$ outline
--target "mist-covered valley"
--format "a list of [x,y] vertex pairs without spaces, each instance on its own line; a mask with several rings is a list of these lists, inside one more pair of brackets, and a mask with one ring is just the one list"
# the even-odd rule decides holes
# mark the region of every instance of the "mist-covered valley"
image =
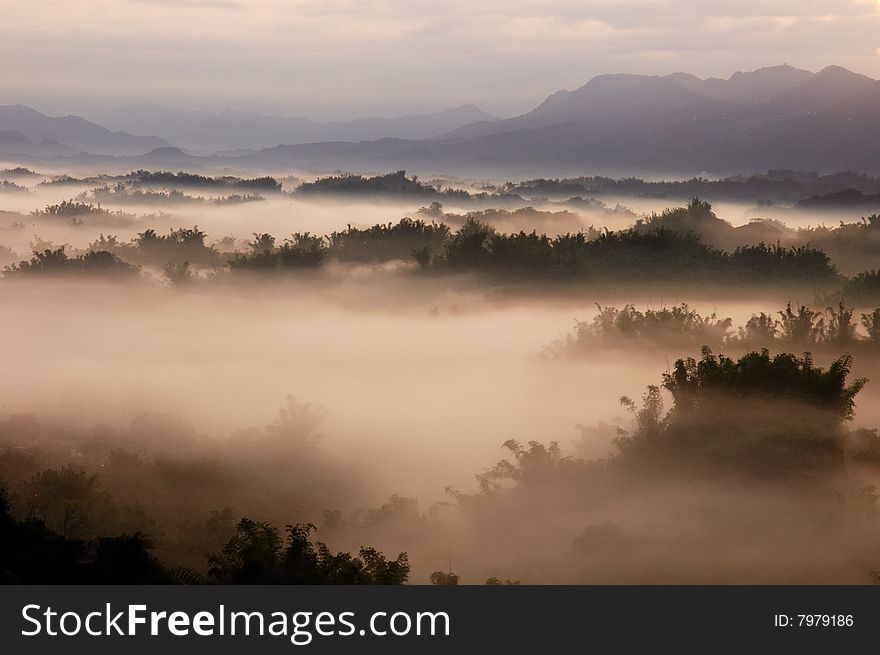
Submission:
[[[857,207],[800,205],[789,195],[769,204],[742,191],[695,199],[680,188],[656,198],[642,190],[589,194],[585,180],[557,195],[525,180],[427,179],[396,173],[369,177],[278,171],[217,171],[196,175],[140,171],[28,170],[12,165],[0,175],[16,187],[0,190],[0,304],[4,311],[0,408],[0,479],[6,491],[5,521],[39,521],[52,534],[83,545],[86,560],[105,539],[141,534],[166,581],[272,582],[273,565],[249,580],[238,544],[276,556],[285,525],[316,525],[313,537],[342,552],[376,547],[412,581],[553,583],[696,582],[873,582],[880,563],[875,485],[880,461],[880,390],[880,275],[875,271],[880,220]],[[24,567],[5,576],[33,582],[41,575]]]

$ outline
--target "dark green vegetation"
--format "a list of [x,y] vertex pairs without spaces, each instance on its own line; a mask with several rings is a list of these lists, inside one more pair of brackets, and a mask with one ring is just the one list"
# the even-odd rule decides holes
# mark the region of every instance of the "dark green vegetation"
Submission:
[[823,311],[803,305],[792,307],[791,303],[776,313],[754,313],[747,322],[734,330],[732,318],[719,318],[715,313],[705,316],[683,303],[676,306],[641,311],[631,304],[622,308],[597,306],[598,314],[590,322],[576,321],[576,329],[561,342],[550,347],[551,353],[566,354],[589,353],[601,348],[618,347],[629,349],[648,349],[658,347],[682,349],[705,346],[742,350],[761,348],[788,348],[818,352],[831,352],[845,350],[856,353],[873,354],[880,352],[880,308],[856,316],[855,311],[840,303]]

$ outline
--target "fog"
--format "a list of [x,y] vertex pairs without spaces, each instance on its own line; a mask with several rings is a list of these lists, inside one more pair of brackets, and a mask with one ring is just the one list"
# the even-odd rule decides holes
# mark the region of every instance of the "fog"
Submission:
[[[510,283],[475,270],[418,269],[412,260],[346,261],[329,258],[318,267],[286,273],[231,272],[225,263],[247,251],[254,234],[323,234],[415,217],[428,202],[415,198],[309,198],[278,191],[256,201],[222,205],[211,202],[229,191],[180,189],[202,201],[102,204],[111,214],[88,214],[76,221],[33,213],[96,188],[93,183],[41,185],[41,176],[26,181],[29,191],[0,195],[0,244],[12,250],[0,264],[11,264],[53,244],[75,255],[104,234],[129,242],[150,227],[161,233],[197,225],[207,233],[206,245],[231,235],[233,243],[183,285],[163,273],[164,260],[147,260],[133,277],[7,274],[0,282],[3,378],[0,382],[0,480],[10,487],[18,512],[34,512],[59,531],[50,505],[32,508],[27,495],[42,470],[71,466],[91,473],[120,506],[113,523],[70,533],[81,538],[126,529],[150,533],[162,559],[196,568],[229,537],[230,519],[218,537],[208,529],[210,513],[223,510],[276,524],[314,522],[320,539],[345,550],[372,544],[390,553],[409,552],[412,582],[424,583],[432,571],[452,569],[471,584],[493,576],[526,582],[870,582],[878,538],[871,492],[861,486],[877,478],[871,433],[856,431],[880,425],[879,387],[869,383],[857,398],[852,423],[809,404],[790,406],[772,396],[720,403],[721,411],[752,417],[717,428],[746,425],[756,434],[788,420],[801,430],[810,411],[834,444],[806,473],[772,468],[776,451],[745,457],[737,450],[722,474],[699,475],[727,445],[685,450],[679,460],[660,450],[646,459],[666,463],[661,475],[624,448],[623,434],[646,439],[645,415],[619,401],[622,395],[638,399],[683,357],[700,357],[700,345],[740,358],[757,344],[734,335],[759,311],[774,317],[788,304],[813,306],[820,314],[837,301],[825,287],[784,283],[726,285],[658,279],[556,284],[535,275]],[[603,307],[661,310],[683,304],[705,317],[731,318],[730,334],[718,343],[620,337],[577,331],[576,320],[590,323]],[[604,199],[605,208],[573,209],[553,202],[531,203],[539,213],[499,214],[503,232],[530,231],[528,220],[548,221],[534,228],[552,235],[596,228],[619,229],[672,205],[665,200]],[[855,354],[850,378],[879,378],[880,357],[866,328],[859,327],[843,346],[830,332],[809,343],[781,338],[768,346],[776,352],[814,352],[816,366],[827,367],[847,351]],[[457,230],[470,212],[496,208],[444,202],[441,219]],[[733,226],[747,223],[748,207],[721,202],[713,209]],[[862,299],[850,304],[855,321],[878,305]],[[675,399],[668,387],[661,394],[668,409]]]
[[378,498],[399,492],[432,501],[441,498],[444,486],[471,487],[474,472],[498,458],[502,441],[514,436],[527,439],[576,438],[575,424],[614,417],[618,396],[653,381],[666,364],[662,353],[639,362],[599,361],[583,366],[540,360],[541,348],[570,329],[573,317],[594,313],[590,306],[533,302],[493,303],[465,288],[415,289],[373,273],[358,281],[283,284],[278,288],[245,287],[179,292],[145,286],[123,288],[105,284],[2,285],[0,296],[11,320],[4,329],[6,375],[0,388],[6,411],[31,411],[39,415],[77,416],[80,423],[125,422],[145,411],[179,415],[201,431],[223,435],[270,421],[289,394],[330,410],[321,427],[325,446],[367,459],[375,472]]

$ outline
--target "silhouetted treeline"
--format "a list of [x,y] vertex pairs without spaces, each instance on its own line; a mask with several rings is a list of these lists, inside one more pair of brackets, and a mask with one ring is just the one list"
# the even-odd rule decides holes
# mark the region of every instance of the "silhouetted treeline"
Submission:
[[791,228],[776,220],[755,219],[745,225],[735,227],[715,214],[710,204],[695,197],[687,206],[669,209],[636,221],[634,229],[647,232],[665,229],[681,233],[693,233],[706,243],[721,249],[733,250],[740,247],[765,243],[773,243],[790,248],[804,247],[820,250],[828,255],[837,266],[850,274],[875,266],[880,248],[880,217],[873,215],[851,223],[841,223],[835,227],[817,226],[813,227]]
[[198,198],[188,195],[177,189],[162,190],[160,191],[129,186],[122,183],[117,183],[112,186],[105,185],[95,188],[89,192],[84,192],[77,197],[77,201],[84,202],[92,200],[99,203],[105,202],[136,204],[191,203],[204,201],[204,198]]
[[4,268],[3,272],[6,277],[20,277],[36,275],[64,276],[81,274],[113,278],[118,277],[131,277],[138,272],[138,268],[126,262],[109,252],[103,251],[94,251],[68,258],[63,248],[56,248],[33,253],[32,258]]
[[[444,212],[442,203],[434,200],[429,206],[420,208],[417,214],[425,219],[458,227],[470,219],[492,225],[501,231],[511,232],[523,228],[554,234],[561,234],[583,230],[582,218],[572,211],[550,211],[538,210],[531,206],[510,210],[495,208],[471,211],[463,214]],[[610,216],[625,217],[635,221],[637,217],[633,212],[619,208],[609,209],[599,202],[591,209]],[[586,230],[589,237],[594,238],[601,232],[589,226]]]
[[38,216],[46,216],[66,218],[76,217],[80,217],[84,215],[109,215],[109,211],[91,203],[87,203],[74,200],[69,200],[56,204],[47,206],[42,210],[33,213]]
[[[854,462],[875,467],[880,460],[880,438],[875,430],[849,431],[845,424],[852,418],[855,400],[865,380],[849,380],[852,359],[844,355],[822,369],[808,356],[753,351],[739,358],[719,357],[706,348],[699,359],[678,359],[658,385],[649,386],[640,404],[625,396],[620,401],[631,416],[632,428],[619,428],[610,455],[591,461],[567,455],[558,442],[505,442],[508,457],[478,476],[478,493],[452,492],[471,532],[471,547],[491,551],[493,563],[518,576],[553,571],[558,579],[595,583],[795,581],[846,580],[869,583],[875,579],[879,541],[877,496],[869,483],[877,468],[855,469]],[[671,409],[664,409],[664,394],[672,399]],[[547,538],[556,533],[562,544]]]
[[[736,283],[751,285],[796,284],[826,287],[837,284],[840,277],[827,255],[809,247],[786,248],[778,245],[741,246],[732,252],[711,248],[693,234],[660,229],[649,231],[634,229],[590,235],[583,232],[552,237],[535,232],[499,233],[491,226],[471,218],[454,232],[444,225],[409,219],[365,229],[352,228],[323,237],[299,232],[278,243],[273,235],[255,233],[249,252],[236,252],[228,262],[233,271],[273,271],[317,268],[330,258],[340,261],[376,261],[407,259],[432,272],[471,272],[509,280],[561,279],[593,281],[607,284],[645,282],[677,282],[693,284]],[[205,233],[196,227],[176,229],[164,236],[149,228],[128,244],[109,234],[89,245],[87,255],[105,252],[138,264],[159,266],[191,264],[216,267],[223,259],[217,247],[205,245]],[[19,265],[18,269],[36,273],[40,269]]]
[[[649,385],[640,405],[625,395],[619,401],[632,415],[635,430],[629,432],[618,430],[615,454],[607,461],[587,462],[564,456],[555,441],[548,446],[532,441],[526,447],[513,440],[505,444],[515,461],[502,461],[479,478],[484,492],[497,487],[501,481],[512,481],[521,486],[536,484],[558,484],[558,479],[588,475],[607,466],[639,469],[650,468],[661,474],[678,475],[683,469],[698,475],[718,473],[772,476],[807,475],[824,471],[842,472],[848,437],[842,426],[854,417],[855,399],[868,380],[849,381],[853,359],[849,354],[835,359],[827,369],[816,366],[809,352],[801,356],[783,352],[772,356],[768,350],[750,351],[738,359],[716,354],[704,346],[700,358],[678,358],[670,370],[662,374],[662,385]],[[875,452],[880,452],[880,439],[875,431],[859,431],[859,437],[869,439]],[[674,405],[665,413],[661,387],[671,395]]]
[[478,270],[532,273],[553,273],[612,282],[653,279],[669,281],[699,279],[703,281],[739,280],[743,282],[768,281],[833,282],[837,277],[837,271],[824,253],[808,248],[792,249],[769,245],[746,246],[727,252],[710,247],[693,234],[683,234],[663,229],[644,231],[632,229],[615,232],[602,232],[595,240],[582,233],[561,235],[553,238],[535,233],[498,234],[488,225],[471,220],[451,236],[444,254],[449,267],[463,267]]
[[0,485],[0,584],[168,584],[176,581],[174,574],[163,567],[150,552],[150,541],[139,534],[114,536],[88,540],[67,537],[48,529],[43,521],[34,518],[19,520],[10,513],[10,504],[6,490]]
[[0,177],[0,193],[9,192],[28,192],[27,187],[19,185],[12,181]]
[[837,281],[838,274],[827,256],[820,251],[808,247],[790,248],[763,244],[741,247],[730,253],[707,246],[697,236],[662,229],[647,231],[632,229],[616,232],[604,232],[592,239],[584,232],[553,237],[536,233],[499,234],[492,226],[470,218],[458,231],[407,219],[396,226],[377,226],[368,230],[350,229],[326,239],[301,234],[279,246],[238,256],[232,263],[234,269],[264,270],[291,267],[284,262],[291,249],[299,251],[304,237],[308,237],[308,249],[314,255],[306,259],[293,258],[291,266],[319,265],[325,257],[346,260],[346,249],[358,242],[358,260],[370,259],[366,251],[371,248],[377,253],[401,254],[405,244],[418,243],[409,255],[423,268],[525,277],[542,276],[571,277],[615,283],[643,280],[719,282],[831,284]]
[[854,399],[867,381],[862,379],[847,383],[852,363],[850,355],[840,357],[826,370],[815,366],[809,353],[799,357],[785,353],[771,356],[767,350],[749,353],[738,359],[714,354],[704,347],[701,359],[678,359],[670,372],[664,373],[662,387],[672,395],[673,406],[665,416],[662,412],[663,404],[657,387],[649,387],[640,408],[629,398],[622,398],[621,403],[635,414],[637,427],[633,433],[619,438],[618,443],[624,464],[667,472],[688,467],[692,472],[707,468],[764,476],[805,476],[833,470],[843,471],[844,458],[843,423],[853,418]]
[[815,195],[805,199],[798,201],[797,206],[803,208],[833,208],[837,207],[856,208],[880,208],[880,192],[872,194],[865,194],[862,190],[849,188],[821,195]]
[[492,193],[481,191],[474,192],[452,187],[441,188],[439,184],[430,184],[420,181],[417,176],[407,177],[404,169],[396,172],[369,177],[357,174],[349,174],[324,177],[311,182],[303,183],[296,189],[296,193],[307,195],[380,195],[434,197],[447,201],[468,202],[521,203],[523,198],[505,191],[496,191]]
[[158,185],[214,188],[218,187],[260,191],[281,191],[281,183],[274,178],[268,176],[249,179],[245,179],[232,176],[214,177],[209,177],[181,171],[176,173],[162,171],[154,172],[139,170],[124,176],[126,179],[148,185]]
[[438,192],[435,188],[419,181],[416,175],[408,179],[404,170],[400,170],[394,173],[369,177],[353,174],[326,177],[302,184],[297,188],[297,192],[305,194],[314,193],[324,193],[328,194],[339,193],[388,193],[414,195],[432,195]]
[[[118,210],[109,210],[94,203],[84,196],[80,196],[71,200],[67,200],[48,206],[41,210],[34,211],[31,215],[37,218],[59,219],[72,226],[84,226],[90,224],[115,225],[122,225],[133,224],[138,220],[138,216]],[[162,217],[161,213],[142,216],[143,220],[149,220]]]
[[18,166],[11,168],[7,168],[0,170],[0,176],[15,178],[26,178],[39,176],[39,174],[32,170],[25,167]]
[[152,544],[148,538],[138,533],[104,537],[88,540],[69,537],[48,529],[42,520],[34,518],[20,520],[12,516],[6,490],[0,485],[0,584],[194,584],[206,582],[224,584],[404,584],[411,570],[406,553],[401,553],[391,561],[372,547],[361,548],[357,557],[345,552],[333,553],[323,542],[312,543],[309,537],[315,526],[308,524],[288,525],[284,542],[274,526],[244,518],[235,525],[235,533],[217,553],[207,556],[208,570],[206,577],[188,568],[169,569],[161,564],[151,552]]
[[450,230],[446,225],[405,218],[397,223],[379,224],[364,229],[348,226],[346,230],[334,232],[327,238],[329,254],[341,261],[380,261],[416,259],[420,263],[429,262],[435,253],[439,253],[449,238]]
[[281,190],[281,183],[273,177],[243,178],[232,176],[211,177],[187,172],[155,171],[137,170],[123,175],[100,175],[82,178],[75,178],[68,175],[59,176],[42,183],[48,185],[77,184],[95,184],[108,186],[118,183],[133,183],[145,186],[217,189],[233,189],[247,191],[272,192]]
[[220,264],[222,260],[221,254],[216,248],[205,243],[207,234],[196,225],[191,228],[181,228],[170,230],[168,234],[161,234],[151,228],[139,233],[131,242],[120,242],[116,236],[101,234],[98,239],[88,245],[88,252],[107,251],[128,261],[142,265],[164,266],[170,263],[179,265],[185,262],[204,267]]
[[[776,203],[797,204],[803,208],[870,206],[880,192],[880,177],[852,172],[829,174],[781,169],[750,176],[738,175],[716,180],[697,177],[685,180],[649,181],[636,178],[617,179],[599,176],[548,179],[540,178],[497,185],[484,185],[481,190],[471,191],[444,185],[442,180],[426,183],[399,171],[373,176],[350,174],[328,176],[299,186],[296,191],[306,194],[375,194],[422,196],[434,196],[452,201],[523,203],[525,198],[580,199],[581,204],[592,202],[591,196],[622,196],[677,199],[698,196],[722,200],[754,202],[762,207]],[[100,185],[124,182],[169,188],[237,189],[245,191],[272,192],[281,190],[281,183],[270,176],[248,179],[231,176],[212,177],[186,172],[137,170],[123,175],[98,175],[78,179],[67,175],[58,176],[41,184],[93,184]],[[10,177],[19,176],[12,168],[5,173]]]
[[235,259],[228,261],[232,271],[245,270],[262,272],[284,270],[296,270],[316,268],[322,264],[328,255],[328,248],[324,238],[307,233],[296,233],[276,247],[274,237],[267,234],[254,234],[254,240],[250,243],[251,253],[237,253]]
[[505,189],[511,192],[531,196],[565,197],[579,194],[629,196],[655,198],[711,197],[717,199],[759,202],[792,202],[851,189],[867,194],[880,194],[880,178],[854,172],[846,172],[824,175],[814,172],[793,171],[780,169],[757,175],[745,176],[740,175],[714,180],[699,177],[681,181],[647,181],[636,178],[615,179],[601,176],[550,179],[540,178],[506,185]]
[[626,349],[659,347],[692,348],[707,345],[714,348],[787,348],[816,351],[847,349],[853,352],[880,354],[880,308],[858,315],[842,303],[820,310],[804,305],[793,306],[789,302],[784,309],[776,312],[753,314],[745,324],[734,329],[732,318],[720,318],[714,313],[705,316],[683,303],[675,306],[641,310],[630,304],[622,308],[597,306],[598,314],[590,321],[576,321],[575,331],[562,341],[548,347],[551,353],[593,352],[597,349],[618,346]]
[[215,204],[237,204],[265,200],[262,195],[251,193],[236,193],[211,199],[189,195],[177,189],[156,190],[149,188],[144,188],[138,183],[127,183],[117,182],[116,184],[99,186],[90,191],[79,194],[74,200],[83,204],[93,200],[98,203],[137,204],[172,204],[213,202]]
[[843,294],[848,298],[861,301],[869,301],[876,300],[880,295],[880,270],[872,270],[859,273],[846,281],[843,288]]
[[241,204],[251,202],[263,201],[265,198],[259,194],[249,193],[241,194],[237,193],[219,197],[213,200],[214,204],[223,205]]
[[[880,273],[863,269],[850,279],[839,274],[835,259],[811,243],[821,243],[833,250],[850,271],[860,263],[873,264],[880,249],[880,221],[873,216],[834,228],[805,228],[795,231],[766,221],[735,228],[717,217],[709,204],[695,197],[688,206],[666,210],[619,231],[584,230],[552,236],[534,230],[505,233],[478,219],[490,214],[508,222],[534,210],[471,212],[467,214],[444,214],[439,202],[419,211],[424,216],[446,216],[463,222],[456,230],[445,223],[407,218],[366,228],[352,227],[323,236],[300,232],[280,240],[267,233],[258,233],[246,252],[237,251],[235,238],[225,238],[208,246],[205,233],[197,228],[179,228],[164,236],[149,228],[128,243],[104,234],[88,246],[87,252],[105,251],[134,264],[158,268],[193,266],[219,271],[227,262],[233,271],[272,271],[314,269],[328,261],[355,262],[409,261],[432,273],[457,272],[479,273],[499,281],[526,282],[578,281],[611,284],[664,284],[758,286],[801,286],[820,295],[867,303],[880,299]],[[135,220],[132,216],[72,200],[45,208],[40,214],[65,218],[77,224],[86,220]],[[549,221],[565,218],[565,212],[536,212]],[[735,245],[734,237],[745,239],[745,245]],[[775,242],[762,240],[762,236],[775,237]]]
[[[288,529],[285,543],[275,526],[292,514],[314,516],[352,496],[358,485],[357,474],[318,448],[316,428],[323,414],[319,408],[289,400],[274,422],[262,428],[238,432],[225,439],[207,438],[174,417],[146,415],[135,418],[127,430],[79,429],[69,425],[40,424],[33,415],[17,415],[0,422],[0,480],[5,483],[0,510],[0,577],[25,582],[199,582],[347,584],[389,584],[405,582],[409,569],[405,553],[390,561],[374,548],[360,548],[358,556],[333,552],[321,543],[310,543],[309,534],[315,527],[303,524]],[[126,567],[99,563],[108,576],[98,577],[94,570],[97,557],[123,555],[132,559],[131,570],[112,577],[112,570]],[[233,507],[270,519],[272,523],[233,519]],[[41,579],[39,558],[53,558]]]
[[220,552],[211,556],[207,580],[222,584],[346,584],[350,585],[379,584],[391,585],[406,583],[410,568],[406,553],[400,553],[395,560],[390,560],[373,548],[361,548],[357,557],[344,552],[334,553],[323,543],[312,544],[309,537],[315,526],[311,524],[288,525],[284,541],[275,526],[243,519],[236,526],[236,533],[223,547]]

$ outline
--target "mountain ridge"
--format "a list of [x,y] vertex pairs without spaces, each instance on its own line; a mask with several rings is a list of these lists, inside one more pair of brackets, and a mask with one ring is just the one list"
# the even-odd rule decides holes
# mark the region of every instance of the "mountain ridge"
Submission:
[[183,110],[147,103],[110,110],[103,119],[104,123],[115,129],[127,129],[143,133],[154,133],[181,147],[196,151],[213,152],[224,150],[252,150],[273,147],[280,144],[297,144],[318,142],[379,140],[385,138],[424,139],[435,137],[467,124],[480,121],[492,122],[498,118],[473,105],[467,104],[435,112],[405,115],[395,118],[371,116],[345,121],[337,120],[324,122],[298,116],[288,117],[245,111],[208,112]]
[[831,65],[815,73],[783,65],[732,74],[728,79],[701,78],[682,72],[665,75],[606,74],[594,77],[576,89],[558,91],[523,115],[501,120],[479,120],[430,138],[387,138],[368,140],[329,140],[296,144],[280,143],[272,147],[207,156],[154,152],[148,157],[127,157],[125,163],[189,161],[195,165],[273,169],[334,170],[369,172],[405,168],[430,173],[450,172],[531,176],[582,174],[691,176],[748,173],[775,169],[880,172],[880,81]]
[[107,154],[124,155],[141,154],[156,148],[171,145],[158,137],[133,135],[123,131],[114,132],[79,116],[69,115],[55,117],[44,114],[24,105],[0,105],[0,131],[19,133],[33,143],[51,141],[70,148]]

